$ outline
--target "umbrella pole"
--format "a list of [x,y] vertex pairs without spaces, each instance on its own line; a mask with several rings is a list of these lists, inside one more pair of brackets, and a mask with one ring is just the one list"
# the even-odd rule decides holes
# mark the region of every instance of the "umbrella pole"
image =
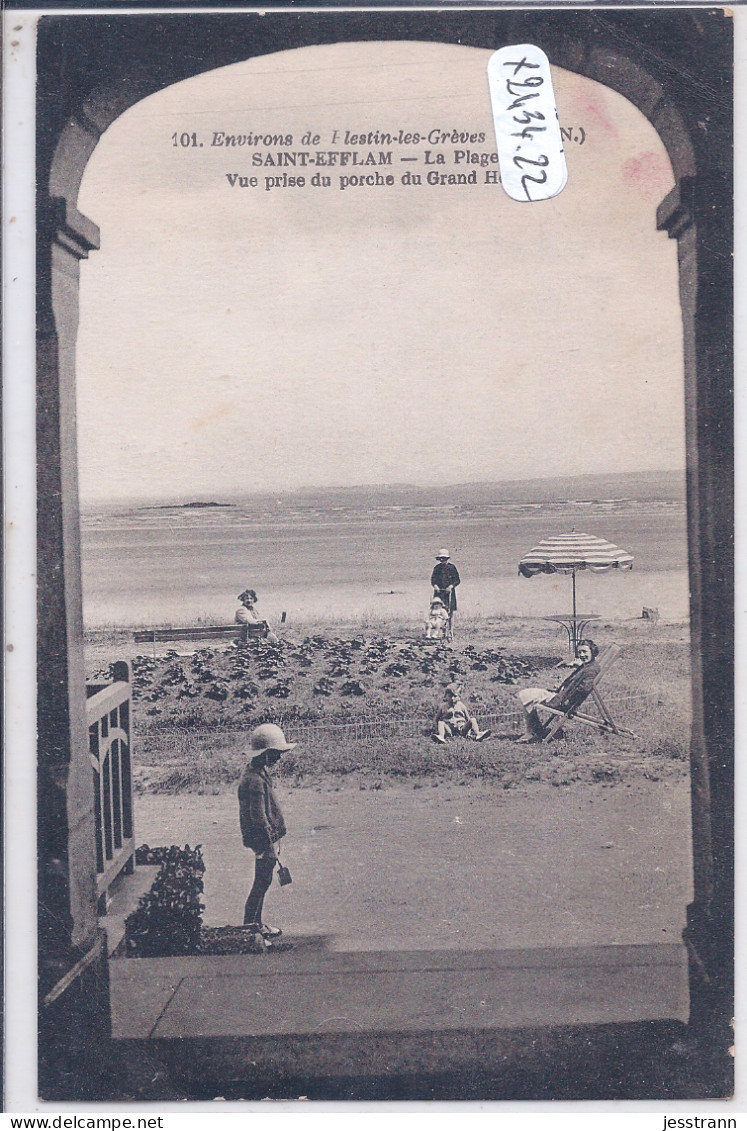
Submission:
[[575,568],[572,571],[572,583],[573,605],[573,619],[572,623],[573,627],[573,633],[572,642],[574,658],[577,654],[577,629],[576,606],[576,573]]

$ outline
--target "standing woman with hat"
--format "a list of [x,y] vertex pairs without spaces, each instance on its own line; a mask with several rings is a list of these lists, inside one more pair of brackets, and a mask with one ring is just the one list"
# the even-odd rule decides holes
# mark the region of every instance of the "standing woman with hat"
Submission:
[[456,567],[450,560],[450,554],[447,548],[442,548],[436,556],[438,564],[434,567],[431,577],[431,584],[434,590],[434,595],[441,598],[449,614],[450,627],[453,615],[457,608],[456,588],[460,583],[460,577]]
[[287,832],[282,812],[273,791],[268,769],[277,763],[282,754],[294,748],[295,743],[288,743],[281,728],[266,722],[254,729],[251,738],[252,756],[243,774],[238,789],[240,822],[243,844],[255,853],[255,867],[253,884],[245,905],[244,925],[254,928],[256,948],[263,951],[267,940],[280,936],[282,931],[263,922],[263,905],[265,895],[271,885],[277,859],[275,845]]

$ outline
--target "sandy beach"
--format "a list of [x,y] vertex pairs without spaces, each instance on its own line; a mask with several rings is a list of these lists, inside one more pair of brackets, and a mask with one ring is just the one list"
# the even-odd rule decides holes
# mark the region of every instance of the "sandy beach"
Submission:
[[240,592],[249,586],[259,593],[258,613],[272,622],[295,624],[400,618],[419,626],[426,615],[431,592],[429,580],[438,547],[448,546],[462,577],[459,592],[460,617],[547,616],[572,610],[571,577],[545,574],[529,579],[518,576],[519,558],[545,537],[573,529],[609,539],[635,556],[632,571],[597,574],[582,570],[577,577],[578,610],[617,619],[640,617],[643,606],[658,608],[663,620],[682,621],[689,615],[685,507],[672,501],[629,499],[614,504],[599,502],[518,506],[378,508],[322,506],[291,512],[279,507],[272,517],[246,506],[202,510],[138,509],[87,516],[82,527],[84,615],[87,627],[231,622]]
[[[360,583],[276,587],[262,594],[258,612],[276,626],[285,612],[287,626],[358,620],[364,627],[367,622],[397,618],[408,620],[418,632],[427,613],[430,591],[426,580],[395,582],[396,588],[387,590]],[[238,588],[223,586],[222,590],[208,592],[187,587],[136,595],[126,593],[85,597],[86,624],[131,626],[161,624],[229,623],[233,618]],[[658,608],[662,619],[671,622],[685,621],[689,614],[689,588],[686,570],[584,577],[577,582],[579,610],[621,620],[640,617],[643,606]],[[467,578],[460,589],[460,617],[477,618],[509,616],[538,617],[570,612],[571,606],[570,582],[568,578],[539,576],[530,580],[518,577]]]

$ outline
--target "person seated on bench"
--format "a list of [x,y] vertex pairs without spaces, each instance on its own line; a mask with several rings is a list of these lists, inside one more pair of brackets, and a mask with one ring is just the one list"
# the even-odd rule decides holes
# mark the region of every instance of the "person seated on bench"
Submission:
[[445,691],[444,703],[439,711],[436,722],[436,730],[432,736],[432,740],[440,744],[445,744],[447,738],[455,735],[480,741],[489,736],[491,730],[480,730],[476,718],[468,714],[468,709],[460,698],[460,691],[459,686],[453,683],[448,685]]
[[[238,624],[266,624],[266,622],[259,618],[255,609],[255,605],[258,600],[256,591],[252,589],[247,589],[240,594],[237,599],[241,602],[241,606],[237,609],[234,620]],[[266,638],[270,643],[278,643],[278,637],[267,627],[267,633]]]
[[600,654],[597,646],[591,639],[584,639],[577,644],[575,670],[554,690],[539,688],[526,688],[519,691],[518,695],[525,712],[526,731],[517,741],[524,743],[541,741],[545,732],[545,724],[539,714],[542,704],[546,703],[566,713],[581,705],[591,692],[594,682],[601,672],[595,658]]

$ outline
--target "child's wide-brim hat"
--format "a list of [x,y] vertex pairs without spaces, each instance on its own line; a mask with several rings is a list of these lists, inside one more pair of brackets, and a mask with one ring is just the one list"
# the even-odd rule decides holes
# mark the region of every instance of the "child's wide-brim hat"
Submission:
[[450,554],[448,549],[442,548],[435,557],[438,559],[446,559],[450,558]]
[[251,749],[253,757],[268,750],[283,753],[288,752],[294,748],[296,743],[288,743],[281,728],[275,724],[265,723],[255,728],[251,736]]

